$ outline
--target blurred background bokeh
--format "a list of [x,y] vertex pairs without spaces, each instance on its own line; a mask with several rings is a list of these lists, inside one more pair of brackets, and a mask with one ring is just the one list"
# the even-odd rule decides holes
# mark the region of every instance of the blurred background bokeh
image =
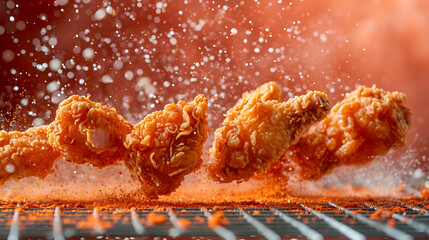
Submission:
[[47,124],[53,120],[57,106],[63,99],[75,94],[91,96],[91,99],[116,108],[118,112],[134,123],[139,122],[147,113],[162,109],[166,103],[192,99],[201,92],[209,98],[209,120],[212,133],[223,119],[222,114],[235,103],[242,93],[269,81],[275,81],[283,88],[283,100],[313,90],[325,91],[334,104],[360,84],[401,91],[408,95],[408,104],[413,114],[413,123],[407,139],[408,146],[379,160],[376,164],[391,173],[398,172],[402,179],[413,178],[426,181],[429,130],[427,126],[429,114],[429,35],[429,0],[344,0],[340,1],[296,0],[209,1],[203,0],[54,0],[50,1],[4,0],[0,4],[0,125],[2,130],[22,130],[32,126]]

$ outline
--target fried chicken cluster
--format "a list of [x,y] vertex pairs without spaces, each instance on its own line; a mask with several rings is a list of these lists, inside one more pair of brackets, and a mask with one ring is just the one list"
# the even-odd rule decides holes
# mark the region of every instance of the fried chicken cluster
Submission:
[[227,112],[222,127],[216,130],[213,146],[210,150],[211,157],[209,167],[209,171],[212,177],[219,182],[246,181],[256,173],[263,173],[272,162],[277,161],[289,147],[297,142],[302,132],[310,125],[324,118],[331,108],[326,95],[320,92],[310,92],[305,95],[290,99],[286,102],[280,102],[280,91],[278,86],[271,81],[251,92],[245,93],[235,106]]
[[198,168],[201,164],[202,144],[206,141],[209,131],[207,124],[207,115],[205,114],[207,107],[207,99],[202,95],[198,95],[193,102],[187,103],[183,101],[166,105],[162,111],[154,112],[145,117],[140,123],[136,124],[130,134],[127,135],[124,144],[129,151],[128,157],[126,163],[133,176],[140,181],[145,187],[145,191],[150,195],[159,195],[169,193],[179,187],[185,176]]
[[[253,91],[244,93],[236,105],[227,112],[222,126],[216,130],[213,145],[209,150],[210,158],[208,169],[210,176],[218,182],[247,181],[256,174],[267,179],[287,179],[291,172],[297,169],[301,178],[311,180],[319,178],[337,166],[367,163],[379,155],[385,154],[391,149],[395,149],[405,145],[405,137],[411,125],[411,111],[404,106],[406,95],[398,92],[387,92],[374,86],[370,88],[361,86],[332,108],[325,93],[312,91],[284,102],[280,101],[280,89],[277,84],[271,82],[263,85]],[[163,110],[151,113],[140,122],[134,125],[127,121],[113,109],[91,101],[86,97],[72,96],[61,103],[56,113],[56,118],[50,125],[31,128],[23,132],[13,132],[0,131],[0,185],[5,183],[8,179],[18,179],[31,176],[42,178],[49,174],[56,159],[61,156],[74,163],[89,163],[100,168],[124,161],[132,176],[141,183],[143,193],[150,197],[171,193],[180,186],[186,175],[198,169],[202,163],[201,154],[209,132],[206,112],[208,105],[207,100],[203,95],[199,95],[191,102],[187,103],[183,101],[166,105]]]
[[51,172],[51,169],[54,162],[59,155],[49,144],[47,132],[47,126],[41,126],[39,127],[31,128],[23,132],[15,131],[8,132],[4,131],[0,131],[0,186],[8,180],[13,178],[16,179],[33,176],[43,178]]
[[207,105],[207,99],[202,95],[198,95],[193,102],[189,103],[180,100],[178,104],[169,104],[161,111],[150,114],[142,121],[134,126],[117,113],[115,109],[107,107],[81,96],[72,96],[62,102],[57,110],[55,119],[50,125],[46,126],[31,128],[24,132],[0,132],[0,184],[4,184],[7,179],[34,176],[43,178],[52,171],[52,166],[56,159],[61,156],[67,160],[76,163],[89,163],[100,168],[117,163],[119,161],[124,161],[134,177],[142,183],[142,191],[149,197],[173,192],[181,183],[186,175],[196,170],[201,164],[202,147],[208,135],[207,117],[206,113]]

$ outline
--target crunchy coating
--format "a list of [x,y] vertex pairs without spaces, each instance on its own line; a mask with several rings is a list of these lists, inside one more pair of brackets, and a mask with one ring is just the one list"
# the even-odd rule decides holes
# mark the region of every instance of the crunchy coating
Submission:
[[125,162],[134,177],[142,183],[143,190],[147,196],[153,196],[170,193],[180,186],[181,182],[184,180],[184,176],[194,171],[200,166],[202,161],[201,157],[203,145],[208,136],[209,129],[207,125],[207,117],[206,113],[207,105],[207,99],[202,95],[198,95],[193,102],[187,103],[183,101],[179,101],[177,105],[173,103],[166,105],[162,111],[153,112],[147,116],[139,123],[135,125],[131,133],[127,135],[124,144],[129,151],[129,155]]
[[7,180],[12,178],[19,179],[26,177],[34,176],[39,178],[43,178],[50,173],[54,162],[59,155],[48,143],[48,138],[46,131],[47,126],[36,127],[31,128],[23,132],[15,131],[8,132],[4,131],[0,131],[0,185],[3,185]]
[[228,110],[227,114],[235,112],[238,112],[243,110],[243,108],[249,107],[249,100],[250,98],[254,98],[254,102],[265,102],[271,100],[273,100],[280,101],[281,95],[281,91],[279,86],[274,82],[269,82],[260,86],[254,90],[249,92],[244,92],[241,97],[232,109]]
[[209,174],[218,182],[246,181],[256,173],[264,172],[268,168],[269,164],[279,159],[289,146],[297,142],[301,134],[308,126],[325,117],[331,106],[325,94],[320,92],[310,92],[305,95],[290,99],[286,102],[279,102],[280,94],[279,87],[275,83],[270,82],[249,93],[245,93],[235,106],[226,113],[222,128],[216,129],[215,138],[210,153]]
[[[374,86],[370,88],[362,86],[360,86],[352,92],[341,102],[334,106],[326,118],[320,122],[314,125],[305,133],[302,136],[297,144],[291,148],[291,157],[287,157],[294,163],[301,167],[300,175],[305,179],[318,179],[333,168],[340,165],[357,165],[366,163],[372,160],[378,155],[384,155],[391,149],[395,149],[405,145],[405,137],[411,125],[411,111],[404,104],[406,100],[406,95],[399,92],[391,92],[385,91]],[[284,159],[281,161],[288,161],[288,159]]]
[[71,96],[60,104],[56,114],[55,120],[49,125],[48,132],[50,145],[69,161],[80,163],[90,163],[98,167],[102,167],[113,164],[125,158],[126,154],[126,150],[123,144],[126,135],[131,132],[132,124],[119,115],[114,108],[109,108],[98,103],[92,102],[88,98],[81,96]]

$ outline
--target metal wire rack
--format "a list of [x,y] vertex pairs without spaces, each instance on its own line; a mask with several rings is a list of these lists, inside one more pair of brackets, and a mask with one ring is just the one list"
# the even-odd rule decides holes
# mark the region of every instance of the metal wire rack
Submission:
[[[135,239],[157,237],[166,238],[197,239],[255,239],[265,238],[272,240],[295,238],[300,239],[411,239],[429,239],[429,216],[424,202],[418,201],[412,204],[394,200],[384,201],[343,201],[309,202],[269,205],[262,207],[226,207],[221,209],[210,207],[195,208],[187,207],[177,207],[159,210],[151,208],[143,209],[116,209],[109,211],[101,211],[97,209],[81,208],[22,208],[0,207],[0,239],[16,240],[21,239],[53,239],[57,240],[68,239]],[[218,211],[222,211],[229,221],[229,225],[209,227],[207,223],[212,216]],[[148,214],[154,213],[165,216],[165,221],[151,226],[147,220]],[[187,226],[181,224],[184,220],[191,225]]]

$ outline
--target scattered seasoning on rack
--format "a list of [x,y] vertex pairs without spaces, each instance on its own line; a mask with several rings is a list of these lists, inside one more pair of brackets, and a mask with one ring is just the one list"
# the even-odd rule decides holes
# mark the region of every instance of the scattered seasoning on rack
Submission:
[[212,215],[208,222],[208,226],[211,228],[213,228],[219,226],[225,226],[229,224],[229,221],[225,215],[225,213],[223,212],[217,212],[213,214]]
[[167,221],[168,217],[164,215],[158,214],[157,214],[154,212],[150,212],[147,216],[148,225],[152,226],[155,225],[163,224]]
[[391,227],[395,227],[396,225],[396,220],[392,218],[386,221],[386,225],[390,226]]

